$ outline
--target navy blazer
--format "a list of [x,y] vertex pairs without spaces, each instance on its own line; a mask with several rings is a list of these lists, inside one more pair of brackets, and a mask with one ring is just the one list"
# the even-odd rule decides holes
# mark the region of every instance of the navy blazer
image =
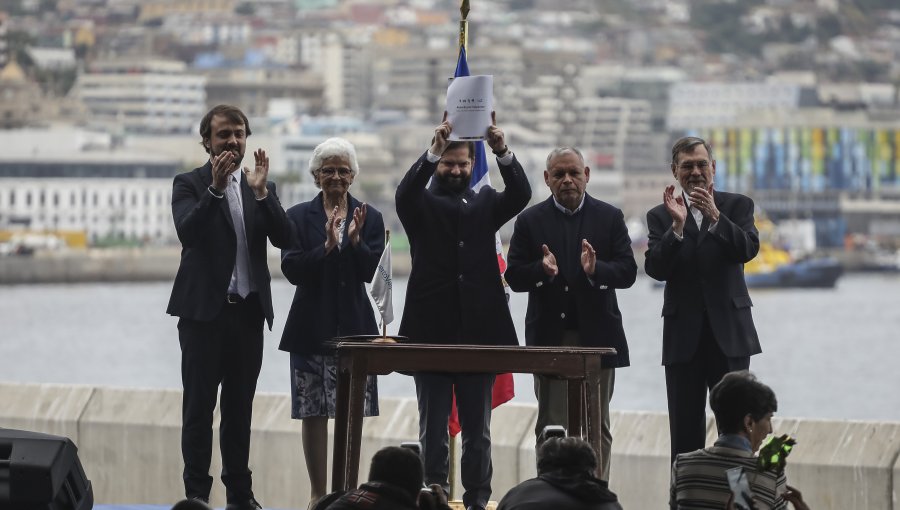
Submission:
[[412,264],[399,333],[418,343],[447,344],[518,345],[498,266],[495,239],[496,231],[525,207],[530,199],[531,189],[522,167],[514,157],[510,165],[499,165],[505,187],[503,193],[487,186],[476,193],[469,188],[458,194],[445,189],[436,182],[425,189],[438,164],[427,161],[426,152],[413,164],[397,188],[396,203],[398,215],[409,238]]
[[723,353],[729,357],[745,357],[760,353],[761,349],[751,313],[752,304],[744,278],[743,264],[754,258],[759,250],[758,231],[754,223],[754,203],[750,198],[739,194],[715,191],[713,199],[720,212],[719,221],[713,233],[708,232],[708,219],[704,218],[703,223],[699,229],[691,216],[685,220],[683,241],[678,241],[672,229],[672,218],[663,203],[646,213],[649,235],[645,261],[645,272],[654,279],[666,282],[662,314],[664,321],[662,361],[664,365],[689,362],[698,348],[704,315],[708,316],[712,332]]
[[[529,292],[525,331],[526,345],[541,346],[560,346],[565,325],[564,313],[570,295],[574,295],[579,321],[580,345],[588,347],[612,347],[618,351],[615,357],[603,358],[611,367],[624,367],[630,364],[629,353],[615,290],[631,287],[636,279],[637,268],[623,214],[618,208],[586,194],[580,214],[580,229],[575,239],[566,239],[562,223],[564,216],[556,207],[552,197],[531,207],[518,216],[510,243],[506,281],[515,292]],[[568,244],[569,266],[578,268],[575,275],[567,277],[561,272],[551,279],[542,268],[542,244],[547,245],[556,258],[558,266],[563,267],[564,244]],[[594,275],[590,280],[581,268],[581,239],[587,239],[596,252],[597,257]]]
[[291,246],[282,251],[281,269],[285,276],[296,288],[279,347],[280,350],[301,354],[323,354],[323,343],[337,336],[379,333],[374,313],[365,288],[365,283],[371,282],[385,246],[383,215],[371,205],[367,205],[367,214],[360,236],[360,242],[355,247],[350,243],[348,231],[354,209],[362,204],[348,193],[348,208],[341,245],[326,255],[324,246],[326,239],[325,227],[327,219],[323,206],[323,199],[321,191],[313,200],[293,206],[286,212],[292,227]]
[[[173,184],[172,207],[176,231],[182,246],[181,258],[167,310],[168,314],[198,321],[209,321],[217,317],[226,302],[226,296],[235,264],[237,241],[227,199],[214,197],[208,190],[212,182],[211,162],[204,166],[176,176]],[[267,238],[278,248],[287,246],[289,237],[288,222],[277,196],[275,183],[267,182],[268,197],[258,201],[241,172],[241,194],[253,285],[257,290],[263,313],[271,330],[273,318],[269,271],[267,264]]]

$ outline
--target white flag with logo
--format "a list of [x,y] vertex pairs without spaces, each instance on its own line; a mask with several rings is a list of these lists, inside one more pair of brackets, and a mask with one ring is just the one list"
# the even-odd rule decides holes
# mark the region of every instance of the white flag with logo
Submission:
[[393,322],[392,291],[392,270],[390,241],[388,240],[375,273],[371,289],[371,293],[382,317],[382,324],[385,325]]

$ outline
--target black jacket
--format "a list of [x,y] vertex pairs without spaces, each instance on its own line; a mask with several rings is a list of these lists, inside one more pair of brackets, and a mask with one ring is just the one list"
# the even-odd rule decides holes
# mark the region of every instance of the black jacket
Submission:
[[291,224],[292,234],[290,247],[282,251],[281,270],[296,289],[279,347],[283,351],[304,354],[321,354],[323,343],[337,336],[378,333],[375,315],[366,292],[365,283],[371,282],[384,248],[384,225],[381,213],[369,204],[358,246],[350,244],[348,232],[353,210],[362,204],[352,196],[348,196],[348,216],[340,249],[336,247],[326,256],[324,246],[326,238],[325,227],[326,221],[321,192],[313,200],[293,206],[286,212]]
[[[569,299],[574,299],[582,347],[614,347],[618,354],[608,360],[612,367],[629,366],[629,353],[615,290],[628,288],[635,282],[637,269],[622,211],[611,205],[586,195],[582,209],[571,219],[577,219],[580,229],[573,238],[567,239],[561,222],[566,221],[562,212],[556,208],[552,197],[527,209],[518,216],[509,249],[506,281],[515,292],[529,292],[525,331],[527,346],[559,346],[566,322],[564,313]],[[580,259],[582,239],[587,239],[596,252],[597,259],[593,278],[589,279],[582,269]],[[561,271],[551,280],[542,269],[543,243],[553,252]],[[574,268],[570,275],[564,274],[564,267]],[[566,252],[569,260],[562,260]]]
[[672,219],[664,205],[660,204],[647,213],[649,236],[645,262],[646,273],[654,279],[666,282],[662,314],[664,321],[662,363],[666,365],[690,361],[697,349],[703,324],[703,316],[707,315],[715,340],[726,357],[741,357],[750,356],[761,352],[758,336],[751,315],[752,304],[744,278],[743,264],[754,258],[759,250],[758,232],[754,223],[754,203],[750,198],[739,194],[716,191],[713,199],[721,214],[714,233],[708,232],[708,221],[705,217],[700,229],[691,217],[686,218],[683,240],[678,242],[671,227]]
[[409,238],[412,262],[405,303],[399,333],[418,343],[445,344],[517,345],[518,341],[507,303],[498,265],[495,241],[496,231],[525,207],[530,199],[531,189],[521,165],[514,158],[510,165],[499,167],[506,188],[502,193],[487,187],[476,193],[470,189],[457,194],[443,188],[436,181],[425,189],[438,164],[429,162],[424,153],[407,173],[399,185],[395,196],[398,215]]
[[380,482],[368,482],[360,485],[358,489],[348,491],[334,502],[327,506],[325,510],[418,510],[416,500],[407,492],[393,485]]
[[[173,184],[172,207],[176,232],[182,245],[181,260],[167,309],[167,314],[200,321],[209,321],[216,317],[226,302],[226,295],[235,263],[237,243],[232,219],[226,198],[216,198],[207,190],[212,182],[211,162],[204,166],[176,176]],[[268,197],[258,202],[241,172],[241,194],[253,285],[257,290],[263,313],[271,330],[273,315],[269,272],[267,264],[267,238],[277,247],[282,248],[288,246],[289,234],[288,221],[277,196],[275,183],[267,183]]]
[[584,474],[554,472],[542,474],[536,478],[527,480],[512,488],[500,501],[497,510],[622,510],[616,495],[609,490],[606,482]]

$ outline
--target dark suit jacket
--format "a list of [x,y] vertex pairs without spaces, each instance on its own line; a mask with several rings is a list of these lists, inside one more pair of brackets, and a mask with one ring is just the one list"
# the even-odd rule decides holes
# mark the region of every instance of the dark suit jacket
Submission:
[[[617,355],[608,360],[613,367],[629,366],[629,353],[614,288],[629,288],[635,281],[637,269],[622,212],[613,206],[585,195],[584,205],[579,213],[581,227],[575,239],[566,239],[563,227],[564,214],[555,207],[552,197],[531,207],[518,216],[510,245],[505,279],[515,292],[529,292],[525,334],[527,345],[542,346],[560,346],[565,324],[563,316],[570,293],[574,294],[580,331],[581,345],[591,347],[612,347],[617,349]],[[544,273],[542,266],[542,244],[546,244],[562,269],[564,245],[568,245],[569,267],[577,268],[574,275],[565,275],[562,271],[552,279]],[[580,266],[581,239],[587,239],[598,255],[592,284]]]
[[287,212],[292,228],[292,238],[290,247],[282,251],[282,271],[287,279],[295,285],[296,289],[279,348],[285,351],[303,354],[321,354],[323,343],[337,336],[378,333],[374,312],[366,293],[365,282],[371,282],[384,248],[384,225],[381,213],[369,204],[358,246],[354,247],[349,240],[349,225],[354,209],[362,204],[350,194],[348,197],[348,214],[340,250],[335,248],[326,256],[324,246],[326,239],[325,225],[327,220],[321,192],[313,200],[293,206]]
[[714,233],[708,232],[708,221],[705,217],[700,230],[691,217],[686,218],[683,241],[678,241],[672,229],[672,218],[662,203],[647,213],[649,237],[645,261],[645,272],[654,279],[666,282],[662,314],[664,318],[663,347],[663,365],[689,362],[695,355],[706,313],[716,342],[727,357],[745,357],[762,352],[751,314],[752,303],[744,279],[743,264],[755,257],[759,250],[758,232],[754,223],[754,205],[750,197],[716,190],[713,197],[721,216]]
[[496,231],[525,207],[531,197],[531,189],[521,165],[514,158],[511,165],[499,167],[505,186],[503,193],[487,187],[476,193],[469,188],[459,195],[444,189],[435,182],[426,190],[426,184],[437,168],[437,163],[430,163],[424,153],[405,175],[396,192],[397,213],[410,240],[412,266],[399,333],[414,342],[440,344],[517,345],[518,341],[509,310],[498,266],[495,239]]
[[547,473],[520,483],[509,490],[499,503],[497,510],[622,510],[622,506],[618,503],[617,496],[608,489],[608,484],[595,478],[564,471],[559,471],[552,473]]
[[[227,199],[212,197],[207,188],[212,183],[211,162],[204,166],[176,176],[174,180],[172,207],[176,231],[182,246],[181,258],[167,310],[168,314],[198,321],[209,321],[214,319],[225,305],[228,288],[235,263],[237,242]],[[243,211],[253,285],[257,290],[264,315],[271,330],[273,315],[269,273],[266,254],[268,237],[276,247],[286,247],[289,237],[287,218],[278,200],[275,183],[267,183],[268,197],[258,202],[242,173],[241,180]]]

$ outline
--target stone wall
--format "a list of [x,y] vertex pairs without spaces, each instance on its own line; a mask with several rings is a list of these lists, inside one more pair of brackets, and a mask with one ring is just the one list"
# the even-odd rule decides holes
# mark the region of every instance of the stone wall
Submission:
[[[94,488],[95,501],[100,504],[170,504],[182,498],[180,439],[181,391],[175,390],[0,383],[0,427],[50,433],[70,437],[79,448],[79,457]],[[775,432],[794,435],[799,442],[789,460],[788,481],[802,491],[810,507],[817,510],[878,509],[900,508],[900,444],[900,423],[784,419],[773,420]],[[259,394],[255,400],[251,460],[256,495],[268,508],[306,509],[309,488],[301,447],[299,422],[290,419],[290,403],[286,394]],[[664,413],[614,412],[612,419],[614,442],[610,484],[626,509],[666,508],[668,498],[669,470],[668,420]],[[499,500],[511,486],[536,474],[533,431],[536,417],[535,405],[507,404],[495,410],[492,423],[494,475],[494,499]],[[380,400],[381,416],[365,420],[361,455],[360,480],[365,480],[371,455],[383,446],[416,440],[418,416],[414,399],[385,399]],[[218,507],[224,506],[224,490],[216,476],[211,503]],[[211,473],[218,473],[222,465],[215,447]],[[710,443],[715,433],[712,419],[708,423]]]

